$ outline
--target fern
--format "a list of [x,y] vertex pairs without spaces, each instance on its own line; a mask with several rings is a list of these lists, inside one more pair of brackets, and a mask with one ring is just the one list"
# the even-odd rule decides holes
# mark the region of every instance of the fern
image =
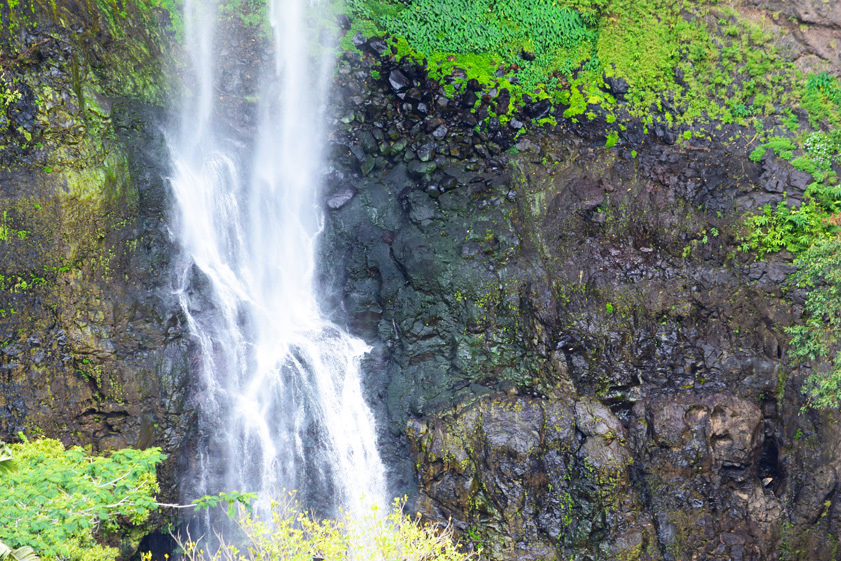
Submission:
[[[593,55],[596,33],[577,11],[540,0],[521,0],[517,2],[490,0],[420,0],[407,6],[395,15],[384,16],[381,22],[391,34],[404,37],[414,50],[427,57],[444,54],[470,55],[483,54],[497,56],[509,66],[516,64],[519,68],[517,78],[528,90],[549,80],[552,72],[558,70],[568,75]],[[534,60],[525,60],[520,56],[522,51],[534,53]]]

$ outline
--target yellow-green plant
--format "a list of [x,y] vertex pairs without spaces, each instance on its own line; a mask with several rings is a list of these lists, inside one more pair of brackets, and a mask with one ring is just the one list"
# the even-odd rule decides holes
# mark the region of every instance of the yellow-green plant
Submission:
[[405,514],[402,501],[396,500],[390,512],[384,513],[374,507],[364,516],[353,516],[346,513],[337,520],[317,519],[298,509],[291,500],[284,503],[273,503],[271,520],[264,520],[253,514],[241,511],[238,521],[243,534],[242,540],[237,544],[223,542],[213,553],[188,537],[176,536],[186,561],[309,561],[319,557],[332,561],[364,560],[369,561],[465,561],[476,558],[474,554],[462,552],[453,538],[452,528],[448,526],[442,529],[425,524]]
[[[0,561],[6,561],[10,559],[14,561],[39,561],[39,558],[31,547],[27,546],[16,548],[12,548],[0,539]],[[14,461],[11,449],[8,445],[0,440],[0,474],[9,474],[15,471],[17,467]]]
[[[22,98],[22,94],[9,78],[5,77],[5,72],[0,72],[0,112],[5,112],[7,108],[16,103]],[[2,66],[0,66],[0,71],[2,71]]]

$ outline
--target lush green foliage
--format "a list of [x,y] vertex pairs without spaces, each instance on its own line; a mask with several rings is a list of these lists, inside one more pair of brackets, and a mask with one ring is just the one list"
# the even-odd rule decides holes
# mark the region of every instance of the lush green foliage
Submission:
[[769,149],[774,151],[777,156],[782,157],[787,160],[792,160],[792,151],[797,148],[790,138],[785,137],[773,136],[765,143],[760,145],[750,154],[749,158],[753,161],[757,162],[761,160],[764,155]]
[[[39,559],[32,548],[28,546],[13,548],[9,546],[0,539],[0,561],[6,561],[10,560],[17,561],[38,561]],[[11,448],[6,444],[0,440],[0,475],[8,474],[16,470],[17,466],[13,458],[13,454]]]
[[353,559],[376,560],[431,561],[467,561],[475,556],[461,552],[452,539],[452,529],[441,530],[404,515],[400,502],[395,501],[394,509],[386,515],[373,508],[367,516],[359,518],[347,514],[340,520],[317,520],[289,505],[274,504],[271,521],[261,520],[256,516],[242,512],[239,522],[244,535],[243,543],[238,547],[227,543],[213,553],[202,548],[201,544],[187,540],[179,543],[187,561],[311,561],[315,556],[334,561],[349,561]]
[[830,123],[836,126],[841,125],[841,85],[838,80],[825,72],[823,72],[810,77],[802,90],[802,105],[809,113],[812,126],[817,126],[824,122]]
[[811,174],[814,181],[809,185],[805,194],[803,207],[791,208],[782,202],[774,210],[767,206],[762,215],[749,217],[747,222],[750,229],[747,246],[758,251],[761,256],[784,248],[797,254],[807,249],[814,243],[836,235],[839,226],[832,218],[841,211],[841,189],[837,175],[831,169],[832,163],[841,157],[841,130],[838,119],[841,108],[841,86],[836,79],[822,72],[807,79],[804,91],[804,107],[810,107],[810,119],[826,126],[829,132],[818,130],[807,135],[798,142],[793,138],[774,136],[758,146],[750,155],[751,160],[759,162],[768,150],[773,150],[775,155],[789,161],[794,169]]
[[811,289],[806,304],[806,317],[803,324],[787,329],[792,338],[792,354],[795,358],[816,361],[813,372],[807,379],[804,390],[812,406],[824,408],[838,408],[841,404],[841,238],[836,237],[817,242],[802,253],[796,261],[798,268],[795,279],[799,286]]
[[525,93],[533,98],[548,97],[570,106],[566,116],[595,118],[591,105],[600,105],[612,115],[619,107],[615,98],[604,93],[603,75],[623,77],[630,86],[623,109],[652,125],[651,106],[664,112],[667,125],[721,122],[748,125],[777,112],[775,103],[790,103],[803,82],[797,69],[780,55],[761,26],[745,20],[734,9],[711,2],[680,0],[521,0],[421,0],[409,4],[392,0],[349,0],[349,9],[356,19],[351,35],[358,30],[370,35],[388,32],[398,43],[398,55],[428,60],[433,77],[446,77],[458,68],[464,80],[475,78],[487,87],[508,87],[516,104]]
[[[841,106],[841,86],[836,79],[823,72],[808,79],[804,88],[803,105],[809,109],[811,124],[828,126],[829,132],[818,130],[805,136],[799,145],[789,138],[773,137],[756,149],[749,158],[758,162],[769,149],[783,159],[789,160],[793,168],[811,175],[813,180],[805,192],[803,204],[796,208],[782,201],[774,208],[766,206],[762,214],[747,217],[749,232],[743,248],[755,250],[759,256],[784,249],[796,254],[797,273],[794,278],[799,286],[809,289],[804,324],[787,329],[791,339],[791,356],[797,360],[814,360],[812,374],[807,377],[804,389],[811,406],[824,408],[841,406],[841,330],[841,240],[838,236],[841,229],[841,184],[831,165],[841,155],[841,130],[838,119]],[[796,150],[801,155],[793,157]]]
[[118,550],[96,543],[94,532],[111,533],[125,530],[126,525],[141,525],[155,507],[154,494],[158,489],[154,468],[164,458],[159,449],[117,451],[106,457],[92,457],[79,447],[66,450],[58,440],[41,439],[14,444],[9,447],[19,468],[3,475],[0,485],[0,538],[11,548],[30,546],[44,559],[99,561],[113,560],[118,555]]
[[[774,207],[766,204],[762,213],[750,216],[745,220],[750,230],[742,247],[744,251],[754,250],[761,259],[768,254],[785,249],[797,254],[809,248],[815,241],[831,237],[838,228],[827,221],[825,211],[821,205],[812,200],[797,207],[790,205],[783,200]],[[818,184],[813,184],[813,189],[821,186]]]
[[[501,2],[497,0],[419,0],[392,16],[382,17],[382,23],[391,34],[404,37],[413,49],[425,57],[435,59],[439,54],[488,55],[509,67],[516,63],[520,69],[516,77],[524,87],[532,89],[548,80],[552,71],[569,74],[591,56],[596,34],[578,12],[544,0],[520,0],[516,2]],[[520,55],[524,52],[531,53],[534,58],[530,61]]]

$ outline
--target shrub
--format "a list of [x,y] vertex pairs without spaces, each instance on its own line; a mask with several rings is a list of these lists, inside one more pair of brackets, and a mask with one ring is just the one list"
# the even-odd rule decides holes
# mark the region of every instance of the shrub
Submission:
[[[809,248],[816,240],[825,239],[833,234],[838,229],[825,221],[827,215],[824,207],[813,200],[798,207],[790,207],[786,201],[779,202],[776,207],[765,205],[762,213],[747,217],[746,221],[749,231],[742,249],[756,251],[759,257],[785,249],[797,254]],[[810,193],[819,187],[814,183],[806,193]]]
[[153,494],[158,491],[154,467],[164,458],[159,449],[117,451],[106,457],[92,457],[79,447],[66,450],[58,440],[42,439],[8,446],[18,468],[4,473],[0,485],[0,539],[10,548],[31,547],[44,560],[59,559],[73,561],[111,561],[120,553],[117,549],[99,544],[94,538],[95,533],[125,535],[132,525],[141,525],[156,506]]
[[749,159],[754,162],[758,162],[762,160],[763,157],[767,151],[765,147],[759,146],[753,150],[749,156]]
[[802,105],[809,113],[809,118],[812,125],[817,126],[824,121],[838,125],[841,120],[841,84],[837,79],[825,72],[821,72],[812,76],[808,79],[802,92]]
[[265,521],[256,516],[241,511],[238,521],[243,535],[241,544],[224,543],[213,553],[187,537],[175,536],[187,561],[309,561],[317,556],[332,561],[368,560],[435,561],[465,561],[476,558],[473,554],[460,552],[458,546],[452,539],[452,529],[448,527],[442,530],[422,523],[405,515],[400,501],[395,501],[393,509],[384,517],[375,507],[366,516],[356,517],[347,514],[338,520],[317,520],[296,508],[293,503],[273,504],[271,521]]
[[825,71],[814,75],[809,78],[806,85],[807,92],[811,94],[818,94],[824,96],[837,105],[841,105],[841,85],[837,79]]
[[796,169],[810,174],[814,174],[818,170],[818,166],[811,158],[805,157],[799,157],[791,161],[791,165]]

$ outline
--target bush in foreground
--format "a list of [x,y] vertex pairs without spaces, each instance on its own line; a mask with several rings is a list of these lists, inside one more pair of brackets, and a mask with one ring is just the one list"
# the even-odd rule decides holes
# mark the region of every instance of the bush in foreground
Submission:
[[176,537],[187,561],[312,561],[315,557],[331,561],[466,561],[477,558],[475,554],[462,552],[453,538],[451,526],[442,529],[425,524],[404,514],[401,501],[396,500],[393,509],[385,516],[374,507],[367,516],[357,517],[346,514],[337,520],[318,520],[288,504],[273,504],[271,520],[264,520],[255,515],[241,510],[238,520],[243,536],[237,545],[225,542],[214,552],[207,551],[200,543]]
[[78,446],[67,450],[58,440],[40,439],[1,447],[0,461],[0,541],[5,547],[0,550],[0,557],[11,556],[17,559],[28,551],[46,561],[56,559],[71,561],[111,561],[119,555],[118,549],[98,543],[94,536],[118,536],[119,540],[128,539],[127,550],[135,547],[146,530],[143,524],[156,506],[154,495],[158,490],[154,468],[164,458],[159,449],[117,451],[106,457],[93,457]]

